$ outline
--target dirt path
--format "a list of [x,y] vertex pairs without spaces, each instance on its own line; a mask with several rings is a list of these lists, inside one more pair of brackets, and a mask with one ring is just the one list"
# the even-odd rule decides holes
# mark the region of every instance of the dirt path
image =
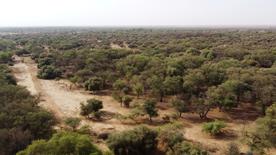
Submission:
[[[55,114],[58,119],[62,120],[68,117],[82,117],[79,115],[80,111],[80,103],[92,98],[98,99],[103,101],[104,106],[103,110],[107,111],[112,113],[125,115],[128,114],[128,110],[119,106],[121,105],[115,101],[112,97],[108,96],[102,96],[92,95],[85,92],[81,90],[70,90],[70,82],[65,80],[43,80],[36,77],[37,70],[36,64],[29,58],[24,58],[24,60],[18,60],[16,64],[12,67],[14,75],[17,80],[19,85],[26,87],[33,95],[40,95],[42,100],[40,105],[51,111]],[[123,130],[128,126],[120,124],[117,119],[111,119],[104,122],[95,122],[83,120],[81,124],[90,126],[96,131],[102,131],[106,129],[110,129]]]

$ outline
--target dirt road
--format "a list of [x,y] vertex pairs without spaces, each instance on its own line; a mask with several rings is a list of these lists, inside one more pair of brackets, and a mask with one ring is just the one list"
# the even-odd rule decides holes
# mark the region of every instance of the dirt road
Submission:
[[[19,85],[26,87],[33,95],[40,95],[42,100],[40,105],[51,111],[55,114],[57,118],[62,119],[69,117],[82,117],[79,115],[80,111],[80,103],[92,98],[98,99],[103,101],[104,106],[103,110],[108,112],[121,114],[123,115],[128,114],[128,110],[119,106],[121,105],[115,101],[112,97],[108,96],[102,96],[92,95],[84,91],[79,89],[71,90],[70,88],[71,82],[64,80],[44,80],[36,78],[37,70],[38,70],[36,64],[29,58],[20,59],[23,60],[18,60],[16,64],[12,67],[14,75],[17,80]],[[118,124],[117,120],[111,119],[106,122],[95,122],[83,120],[81,124],[89,125],[95,130],[101,131],[106,129],[110,129],[123,130],[128,126],[124,125]]]

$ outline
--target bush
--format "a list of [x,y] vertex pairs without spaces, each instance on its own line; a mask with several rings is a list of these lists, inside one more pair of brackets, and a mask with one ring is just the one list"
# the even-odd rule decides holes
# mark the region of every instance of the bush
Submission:
[[81,105],[81,115],[86,116],[87,116],[93,112],[94,113],[98,112],[99,110],[103,108],[103,104],[102,101],[94,99],[89,99],[91,100],[87,100],[87,104],[85,106],[82,102]]
[[168,128],[164,129],[161,129],[160,133],[159,131],[159,135],[158,137],[159,143],[166,151],[170,149],[171,150],[173,151],[173,147],[177,144],[183,142],[184,140],[183,134],[178,130],[173,128]]
[[152,117],[156,117],[158,116],[158,112],[156,108],[156,104],[158,104],[154,101],[152,100],[149,100],[145,101],[145,102],[143,106],[144,112],[149,116],[149,120],[152,121]]
[[181,142],[183,143],[179,143],[173,147],[173,149],[174,151],[169,150],[171,151],[167,152],[167,155],[208,155],[208,152],[199,148],[200,147],[194,146],[194,145],[187,142]]
[[172,104],[178,113],[179,113],[179,117],[181,117],[182,113],[189,111],[188,110],[188,106],[186,102],[182,100],[176,99],[175,98],[172,102]]
[[91,91],[98,91],[103,89],[103,82],[102,78],[97,77],[94,77],[90,78],[90,79],[86,81],[84,85],[85,85],[85,89]]
[[122,101],[125,107],[129,108],[129,106],[133,99],[132,98],[132,97],[126,95],[126,97],[125,95],[122,99]]
[[221,133],[222,133],[222,129],[226,127],[226,124],[222,121],[214,120],[216,121],[205,123],[204,122],[203,128],[202,130],[207,133],[211,134],[212,135],[217,135]]
[[53,66],[49,65],[45,66],[43,66],[38,72],[38,78],[45,79],[54,79],[61,76],[61,71]]
[[152,155],[156,148],[157,140],[156,141],[157,136],[157,132],[152,130],[147,127],[143,126],[141,126],[131,130],[111,134],[108,138],[107,143],[110,148],[114,153],[116,155]]
[[0,50],[0,63],[7,63],[11,62],[12,53],[10,52],[1,52]]
[[69,117],[71,118],[67,118],[65,121],[65,124],[69,126],[74,130],[79,126],[81,120],[79,118],[75,118]]
[[225,155],[240,155],[240,151],[238,146],[236,146],[238,145],[234,143],[230,143],[228,146],[227,151],[226,149]]
[[0,103],[1,106],[0,111],[0,154],[8,155],[12,155],[21,150],[25,148],[33,140],[45,138],[49,138],[53,132],[53,127],[56,122],[53,115],[50,113],[45,111],[38,106],[38,98],[31,96],[29,92],[25,88],[14,85],[16,84],[12,77],[8,68],[6,65],[0,65]]
[[60,155],[70,155],[68,154],[77,155],[102,155],[101,151],[95,146],[92,144],[90,139],[88,136],[75,133],[67,132],[56,133],[49,141],[43,140],[39,140],[35,141],[24,150],[16,154],[19,155],[55,155],[53,154]]

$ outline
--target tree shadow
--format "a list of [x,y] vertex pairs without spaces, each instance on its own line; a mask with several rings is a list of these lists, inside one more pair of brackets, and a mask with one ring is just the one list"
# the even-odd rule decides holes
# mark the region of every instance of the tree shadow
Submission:
[[238,138],[238,136],[235,132],[234,130],[228,129],[229,130],[224,130],[224,131],[212,137],[219,140],[230,140],[228,141],[234,140]]
[[247,106],[238,107],[240,108],[235,108],[230,111],[227,112],[230,117],[232,120],[241,121],[255,121],[259,116],[260,118],[260,114],[259,112],[255,107],[246,105]]

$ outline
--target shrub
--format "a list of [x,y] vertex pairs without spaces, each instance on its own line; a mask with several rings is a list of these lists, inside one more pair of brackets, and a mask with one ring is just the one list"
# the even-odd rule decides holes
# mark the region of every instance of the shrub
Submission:
[[149,120],[152,121],[152,117],[154,117],[158,116],[158,112],[156,108],[156,102],[152,100],[149,100],[145,101],[145,102],[143,106],[144,112],[149,116]]
[[94,99],[89,99],[91,100],[87,100],[87,104],[85,106],[82,102],[81,105],[81,115],[86,116],[87,116],[93,112],[94,113],[98,112],[99,110],[103,108],[103,104],[102,101]]
[[194,146],[194,145],[187,142],[177,143],[173,148],[173,151],[171,151],[171,150],[167,152],[167,155],[208,155],[208,152],[199,148],[200,147]]
[[90,139],[88,136],[79,134],[77,133],[66,132],[62,132],[54,135],[53,136],[50,140],[46,141],[47,140],[39,140],[35,141],[24,150],[16,154],[19,155],[33,155],[37,154],[42,155],[48,155],[52,154],[63,155],[67,155],[71,154],[78,155],[102,155],[101,151],[95,146],[92,144]]
[[225,155],[240,155],[240,151],[238,146],[236,146],[238,145],[234,143],[230,143],[228,146],[227,151],[226,149]]
[[45,79],[54,79],[61,76],[61,71],[53,66],[51,65],[46,65],[48,66],[43,66],[38,72],[38,78]]
[[188,106],[186,102],[182,100],[176,99],[175,98],[172,102],[172,104],[178,113],[179,113],[179,117],[181,117],[182,113],[189,111],[188,110]]
[[156,141],[157,136],[157,132],[148,128],[149,127],[141,126],[131,130],[125,131],[111,134],[108,138],[107,143],[110,148],[114,153],[116,155],[151,155],[156,148],[157,140]]
[[79,126],[81,120],[78,118],[74,118],[70,117],[65,120],[65,124],[69,126],[74,130]]
[[127,95],[123,97],[122,100],[123,103],[125,107],[129,108],[129,106],[133,99],[131,98],[133,97],[131,97]]
[[169,149],[173,151],[173,148],[175,145],[184,141],[184,139],[183,135],[179,130],[171,128],[167,128],[165,129],[161,129],[160,133],[159,131],[159,135],[158,137],[159,143],[165,150],[169,150]]
[[211,134],[212,135],[217,135],[221,133],[222,133],[222,129],[226,127],[226,124],[222,121],[214,120],[216,121],[205,123],[204,122],[203,128],[202,130],[207,133]]
[[98,91],[103,89],[103,82],[102,78],[97,77],[93,77],[91,78],[85,82],[85,89],[91,91]]

